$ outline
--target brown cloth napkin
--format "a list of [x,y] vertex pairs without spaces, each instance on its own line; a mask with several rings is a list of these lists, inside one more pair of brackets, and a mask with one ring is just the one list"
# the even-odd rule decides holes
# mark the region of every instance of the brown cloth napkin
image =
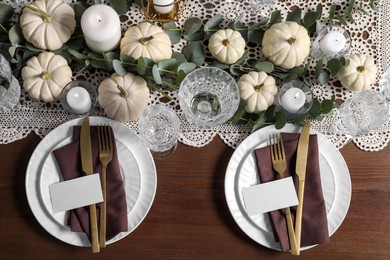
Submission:
[[[106,179],[107,183],[106,187],[107,213],[106,240],[113,238],[119,233],[128,230],[126,196],[118,159],[114,136],[112,131],[113,143],[113,160],[108,164]],[[64,180],[68,180],[84,176],[82,169],[79,138],[81,126],[73,126],[73,142],[70,144],[53,151],[53,153],[61,172]],[[89,206],[73,209],[69,213],[69,224],[72,231],[79,232],[85,232],[90,240]],[[102,168],[99,158],[97,127],[91,125],[91,137],[92,149],[93,167],[95,173],[100,173]],[[97,204],[97,216],[99,224],[99,208]]]
[[[305,184],[302,219],[301,240],[301,247],[327,242],[329,241],[328,227],[327,220],[327,215],[322,190],[319,165],[318,142],[316,134],[310,136]],[[298,144],[299,134],[282,133],[283,142],[286,156],[287,168],[285,173],[285,177],[292,176],[295,184],[296,190],[298,190],[298,178],[295,174],[296,153]],[[257,162],[257,166],[261,182],[264,183],[279,179],[279,174],[273,170],[269,146],[254,150]],[[290,250],[287,227],[285,216],[285,209],[269,212],[270,220],[274,230],[275,237],[275,241],[279,241],[281,246],[282,251],[286,251]],[[296,207],[292,207],[291,212],[293,216],[295,215]]]

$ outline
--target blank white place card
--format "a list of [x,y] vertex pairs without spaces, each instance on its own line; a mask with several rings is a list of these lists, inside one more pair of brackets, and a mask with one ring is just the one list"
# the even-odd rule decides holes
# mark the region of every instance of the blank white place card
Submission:
[[279,209],[295,206],[299,204],[297,196],[292,177],[288,177],[282,179],[269,182],[248,187],[242,189],[244,201],[248,215],[252,216],[268,212]]
[[99,174],[93,174],[74,179],[53,184],[49,186],[50,193],[53,211],[55,213],[69,210],[85,206],[102,202],[103,200],[100,178]]

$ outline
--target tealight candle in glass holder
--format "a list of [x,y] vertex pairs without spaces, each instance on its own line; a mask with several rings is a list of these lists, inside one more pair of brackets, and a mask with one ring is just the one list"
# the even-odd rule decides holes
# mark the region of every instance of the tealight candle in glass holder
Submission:
[[346,30],[341,27],[337,25],[330,25],[323,28],[315,39],[313,43],[311,52],[313,57],[322,59],[327,60],[334,58],[338,58],[345,55],[349,51],[351,44],[351,39],[349,34]]
[[76,80],[67,84],[63,90],[61,94],[60,101],[62,105],[67,111],[71,113],[79,116],[83,116],[89,114],[94,108],[96,104],[97,100],[97,92],[95,87],[92,83],[82,80]]
[[279,91],[278,97],[276,101],[276,109],[279,111],[284,111],[289,118],[293,118],[298,116],[304,114],[309,111],[312,105],[313,101],[313,96],[310,87],[303,81],[296,80],[287,83],[283,85]]

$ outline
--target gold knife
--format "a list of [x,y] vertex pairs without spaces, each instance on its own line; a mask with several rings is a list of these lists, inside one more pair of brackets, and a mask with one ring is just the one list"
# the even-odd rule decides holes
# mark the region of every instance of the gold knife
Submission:
[[298,177],[298,198],[299,204],[297,207],[295,222],[295,230],[296,240],[298,248],[298,253],[300,249],[302,218],[303,202],[304,192],[305,180],[307,161],[308,151],[310,132],[310,122],[308,121],[305,125],[302,130],[299,138],[297,151],[296,168],[296,174]]
[[[90,175],[94,173],[93,170],[92,155],[92,151],[90,133],[89,117],[85,117],[82,124],[80,134],[80,148],[82,165],[82,169],[86,175]],[[94,253],[100,252],[99,242],[98,237],[98,228],[97,223],[96,206],[97,205],[93,204],[89,206],[89,208],[91,237],[92,251]]]

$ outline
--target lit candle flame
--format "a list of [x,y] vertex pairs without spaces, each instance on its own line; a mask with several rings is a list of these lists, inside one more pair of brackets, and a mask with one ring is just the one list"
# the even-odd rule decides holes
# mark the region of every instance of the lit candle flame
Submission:
[[98,22],[102,22],[102,20],[100,16],[98,14],[97,18]]

